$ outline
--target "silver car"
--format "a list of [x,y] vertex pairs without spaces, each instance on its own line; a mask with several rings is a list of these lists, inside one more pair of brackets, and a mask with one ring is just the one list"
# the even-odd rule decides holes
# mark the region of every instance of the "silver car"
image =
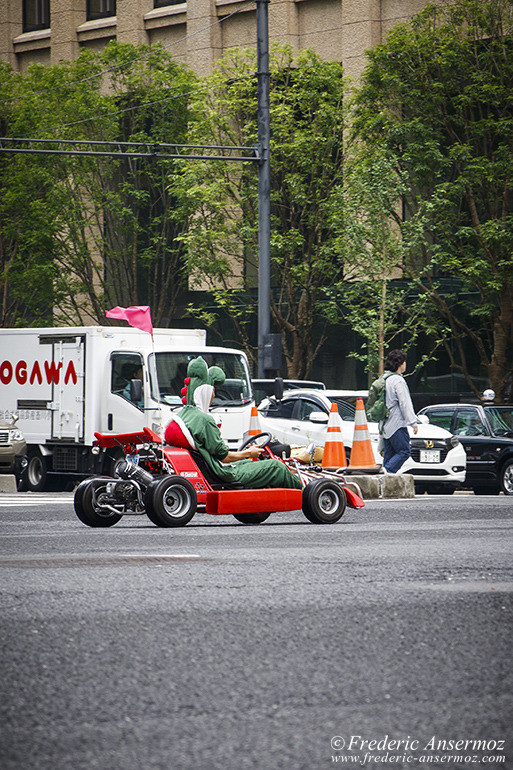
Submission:
[[0,473],[13,474],[19,479],[26,464],[26,460],[27,446],[23,434],[15,425],[18,416],[15,414],[9,419],[0,419]]

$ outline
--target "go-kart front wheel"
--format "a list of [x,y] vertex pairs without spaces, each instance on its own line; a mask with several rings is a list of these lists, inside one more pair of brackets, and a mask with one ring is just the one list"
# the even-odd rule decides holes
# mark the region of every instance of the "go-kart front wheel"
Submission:
[[233,514],[235,519],[242,523],[249,524],[259,524],[264,522],[272,514],[268,513],[264,513],[252,512],[253,513],[237,514]]
[[114,513],[110,510],[101,508],[102,498],[107,496],[107,483],[112,483],[112,478],[93,478],[91,479],[86,479],[79,484],[75,491],[74,498],[74,507],[77,517],[85,524],[91,527],[109,527],[118,523],[121,519],[123,515]]
[[195,515],[197,507],[197,494],[191,482],[179,476],[169,476],[153,482],[149,485],[145,495],[145,506],[148,517],[154,524],[160,527],[177,527],[186,525]]
[[320,524],[329,524],[337,522],[343,515],[345,511],[347,502],[344,490],[337,483],[327,479],[319,479],[307,484],[303,491],[302,504],[303,512],[307,519],[313,523]]

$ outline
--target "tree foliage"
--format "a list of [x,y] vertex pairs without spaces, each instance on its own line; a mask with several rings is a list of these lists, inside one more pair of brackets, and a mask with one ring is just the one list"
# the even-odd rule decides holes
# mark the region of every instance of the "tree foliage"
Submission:
[[[68,323],[104,321],[106,306],[150,303],[155,323],[166,323],[172,315],[181,289],[184,285],[182,247],[177,238],[185,223],[178,217],[175,199],[167,184],[174,162],[133,158],[128,152],[122,160],[109,157],[19,155],[2,159],[0,170],[2,201],[0,206],[2,257],[0,280],[5,300],[0,325],[37,322],[53,306],[54,321]],[[26,75],[15,74],[3,67],[1,83],[3,101],[7,105],[4,136],[137,142],[186,142],[188,92],[195,87],[195,77],[182,66],[175,63],[163,49],[111,42],[99,56],[84,49],[77,60],[53,66],[32,65]]]
[[[274,328],[281,333],[288,376],[308,377],[316,355],[326,338],[328,326],[337,313],[324,288],[337,282],[342,274],[342,261],[338,252],[333,224],[333,205],[336,189],[341,185],[343,162],[342,140],[345,118],[343,73],[339,63],[321,61],[312,51],[303,51],[295,57],[289,47],[276,47],[271,53],[271,249],[272,283],[271,311]],[[258,248],[257,168],[246,165],[243,169],[223,161],[190,165],[184,169],[183,184],[190,208],[190,223],[186,236],[189,268],[198,286],[209,289],[218,303],[227,310],[238,330],[239,338],[254,360],[255,352],[250,333],[255,307],[247,292],[255,286],[258,267]],[[220,62],[205,99],[196,105],[195,140],[217,144],[251,146],[257,143],[256,62],[255,51],[230,51]],[[320,322],[316,335],[313,330],[316,319]]]
[[397,166],[398,175],[407,180],[408,189],[403,198],[406,217],[396,217],[406,239],[415,243],[403,265],[420,293],[428,298],[439,320],[438,329],[454,369],[463,373],[471,389],[477,392],[467,361],[468,342],[473,345],[498,399],[502,399],[513,372],[513,0],[458,0],[446,6],[429,6],[409,24],[395,27],[386,42],[369,52],[369,61],[358,97],[357,131],[368,142],[383,142]]

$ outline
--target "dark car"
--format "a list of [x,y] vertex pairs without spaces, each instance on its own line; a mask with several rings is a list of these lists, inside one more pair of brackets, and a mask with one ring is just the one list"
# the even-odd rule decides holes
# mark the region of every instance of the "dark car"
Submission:
[[459,403],[427,406],[419,412],[428,417],[430,422],[448,430],[459,439],[467,454],[467,468],[465,486],[470,486],[476,494],[498,494],[501,490],[507,495],[513,495],[513,406],[505,406],[490,404],[469,404]]

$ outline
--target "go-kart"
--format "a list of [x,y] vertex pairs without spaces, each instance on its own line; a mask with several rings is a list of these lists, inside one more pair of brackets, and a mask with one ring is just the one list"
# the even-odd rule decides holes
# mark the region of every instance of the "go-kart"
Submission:
[[[117,524],[124,515],[146,515],[158,527],[177,527],[186,525],[198,511],[216,515],[231,514],[239,521],[248,524],[258,524],[266,520],[272,512],[301,510],[310,522],[320,524],[336,523],[343,515],[347,507],[360,508],[365,505],[357,485],[350,481],[357,491],[350,488],[341,475],[285,457],[277,458],[299,475],[303,489],[274,488],[248,489],[236,484],[224,482],[216,478],[200,453],[189,446],[175,446],[163,443],[160,437],[148,427],[141,431],[127,434],[96,434],[96,451],[121,446],[126,457],[116,468],[117,477],[94,477],[83,480],[74,493],[74,507],[78,518],[85,524],[92,527],[107,527]],[[239,448],[255,443],[265,450],[255,462],[265,461],[262,457],[276,457],[271,450],[271,436],[268,432],[249,437]]]

